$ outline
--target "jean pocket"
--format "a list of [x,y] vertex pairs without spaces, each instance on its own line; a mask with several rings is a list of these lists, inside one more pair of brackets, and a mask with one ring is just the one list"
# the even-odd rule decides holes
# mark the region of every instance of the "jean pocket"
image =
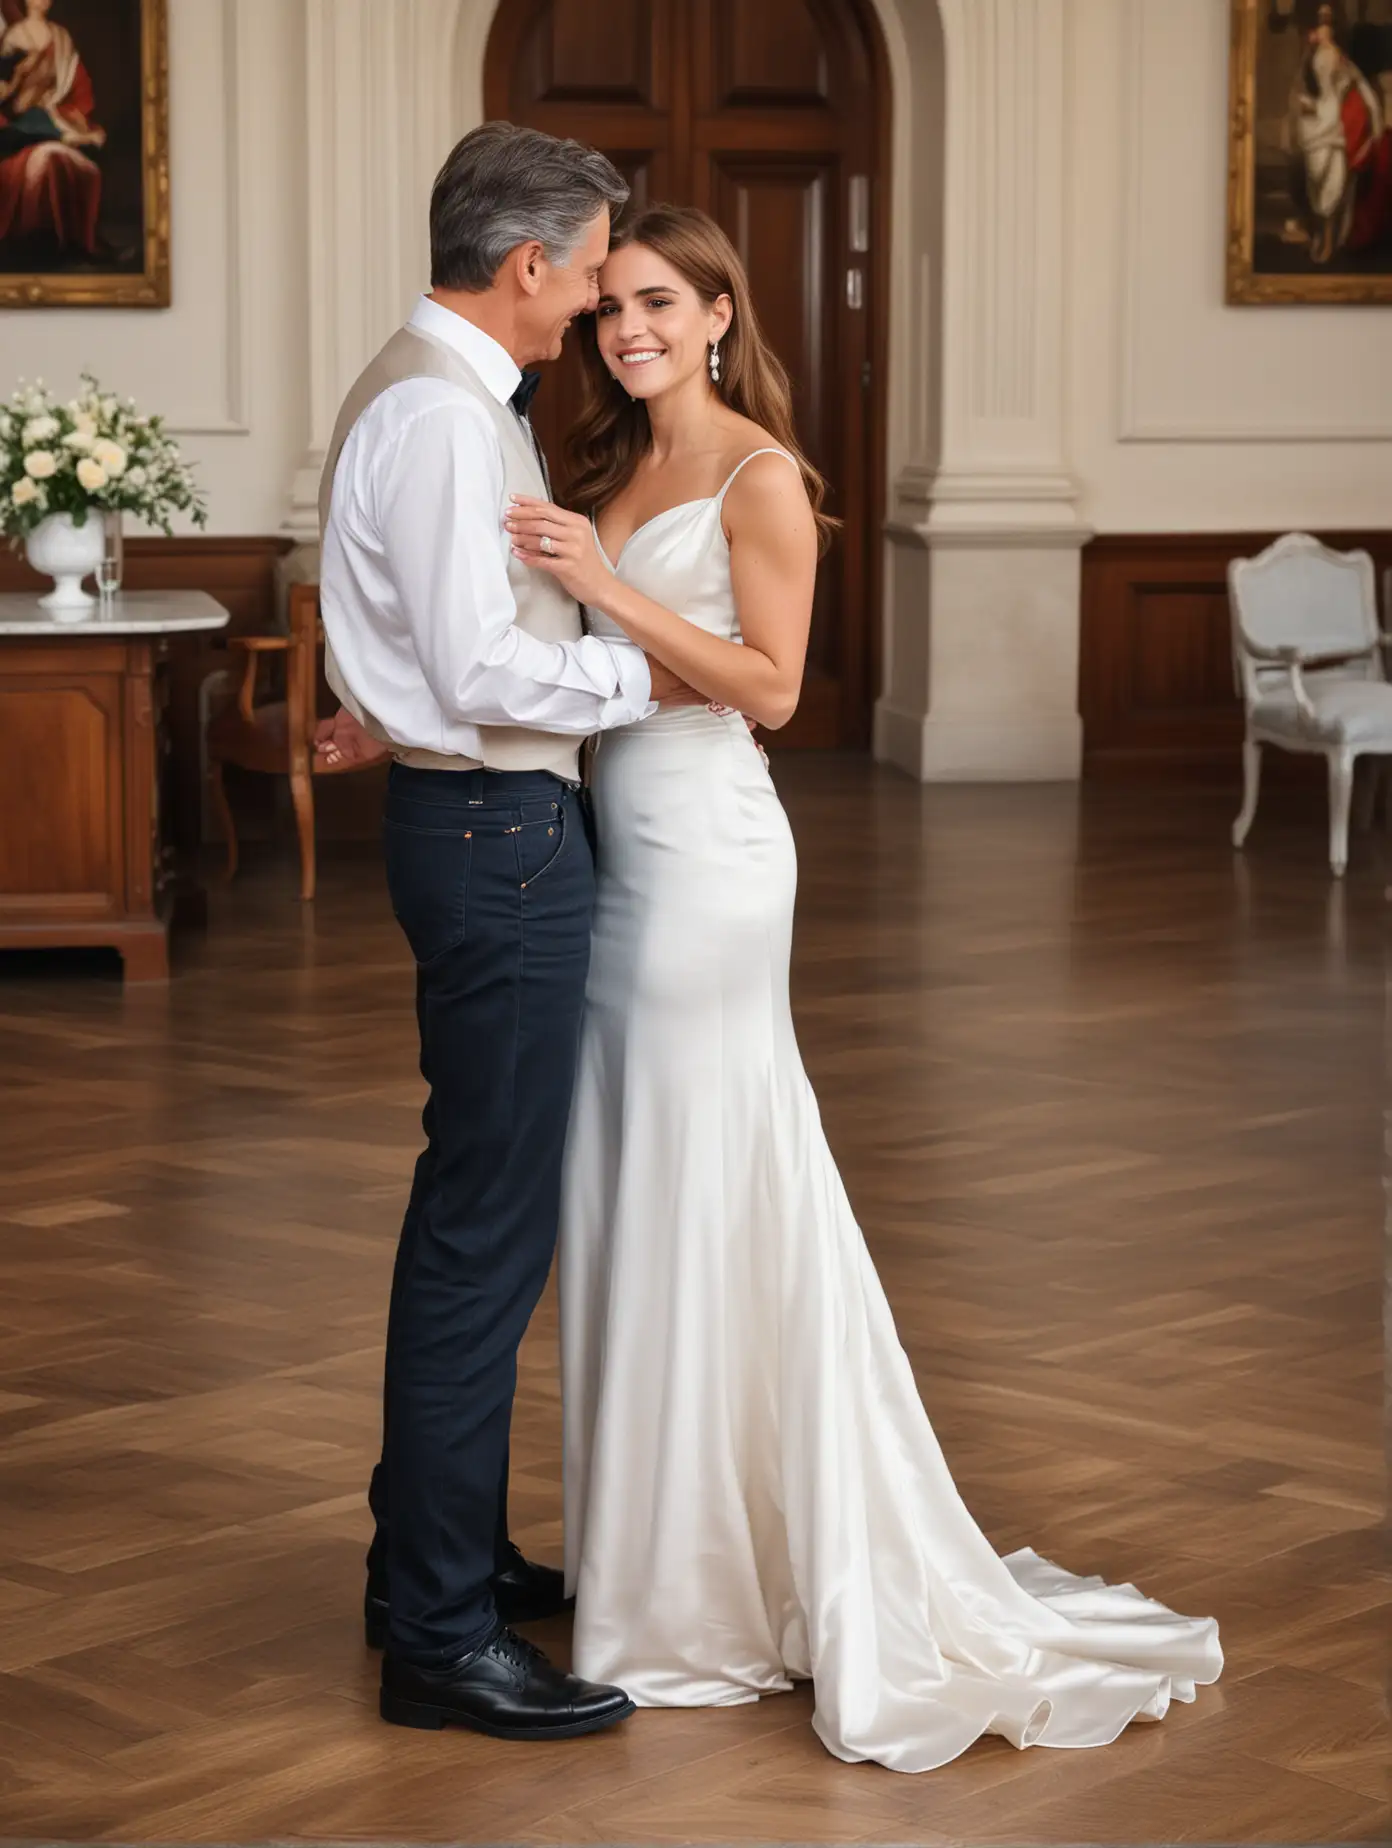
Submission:
[[560,858],[566,842],[568,827],[567,806],[557,806],[551,816],[544,820],[525,821],[517,828],[515,837],[520,885],[524,890],[535,884],[552,870]]
[[472,849],[472,833],[464,829],[424,829],[388,818],[384,827],[384,852],[388,886],[393,912],[406,937],[414,959],[422,966],[459,947],[465,939],[468,889]]

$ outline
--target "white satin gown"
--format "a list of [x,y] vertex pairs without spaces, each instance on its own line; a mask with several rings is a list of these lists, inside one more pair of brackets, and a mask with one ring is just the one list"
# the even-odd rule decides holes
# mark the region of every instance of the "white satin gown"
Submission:
[[[789,966],[797,862],[788,823],[757,747],[740,717],[687,708],[603,736],[593,765],[600,865],[591,968],[566,1166],[560,1246],[567,1578],[577,1595],[573,1664],[586,1677],[623,1686],[640,1706],[734,1705],[813,1680],[816,1734],[835,1756],[917,1773],[942,1765],[989,1732],[1020,1746],[1099,1746],[1217,1678],[1223,1663],[1215,1621],[1178,1616],[1129,1587],[1071,1575],[1028,1550],[998,1557],[956,1492],[823,1132],[790,1017]],[[671,508],[636,531],[611,566],[626,582],[714,634],[739,639],[719,496]],[[592,628],[617,639],[612,623],[591,611]]]

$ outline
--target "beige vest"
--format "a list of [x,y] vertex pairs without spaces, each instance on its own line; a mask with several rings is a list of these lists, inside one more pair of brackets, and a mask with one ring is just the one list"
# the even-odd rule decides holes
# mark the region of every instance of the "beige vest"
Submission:
[[[379,395],[394,385],[418,376],[446,380],[470,392],[486,410],[497,432],[503,456],[506,491],[549,499],[549,489],[530,435],[509,404],[499,404],[465,360],[446,345],[414,329],[403,326],[357,379],[342,407],[327,454],[320,488],[319,507],[321,534],[327,525],[334,475],[340,455],[354,424]],[[579,780],[579,738],[518,727],[480,726],[481,767],[503,771],[547,770],[570,780]],[[553,578],[508,557],[508,576],[516,604],[518,627],[546,642],[576,642],[583,635],[580,607]],[[330,651],[326,650],[326,672],[331,686],[345,706],[374,735],[389,743],[378,724],[348,690]],[[479,760],[399,748],[397,758],[415,767],[457,769],[480,768]]]

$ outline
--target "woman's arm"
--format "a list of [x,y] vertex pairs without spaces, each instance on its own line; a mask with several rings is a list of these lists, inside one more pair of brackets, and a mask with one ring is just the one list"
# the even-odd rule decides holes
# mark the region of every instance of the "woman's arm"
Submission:
[[[817,556],[817,531],[799,473],[784,458],[760,455],[743,468],[726,496],[723,512],[730,545],[733,592],[743,640],[739,644],[709,634],[620,581],[598,551],[590,521],[544,502],[519,497],[507,523],[517,554],[531,567],[552,573],[577,599],[603,612],[635,642],[706,698],[731,707],[771,730],[788,723],[798,703],[810,625]],[[556,548],[549,557],[538,549],[544,533]]]

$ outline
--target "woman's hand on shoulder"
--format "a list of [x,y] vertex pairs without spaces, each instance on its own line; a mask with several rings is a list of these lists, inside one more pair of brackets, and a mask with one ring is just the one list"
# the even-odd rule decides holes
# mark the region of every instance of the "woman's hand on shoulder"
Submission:
[[550,502],[514,495],[504,521],[514,555],[532,568],[553,575],[578,602],[598,605],[613,584],[614,575],[601,555],[592,523],[586,516],[566,510]]

